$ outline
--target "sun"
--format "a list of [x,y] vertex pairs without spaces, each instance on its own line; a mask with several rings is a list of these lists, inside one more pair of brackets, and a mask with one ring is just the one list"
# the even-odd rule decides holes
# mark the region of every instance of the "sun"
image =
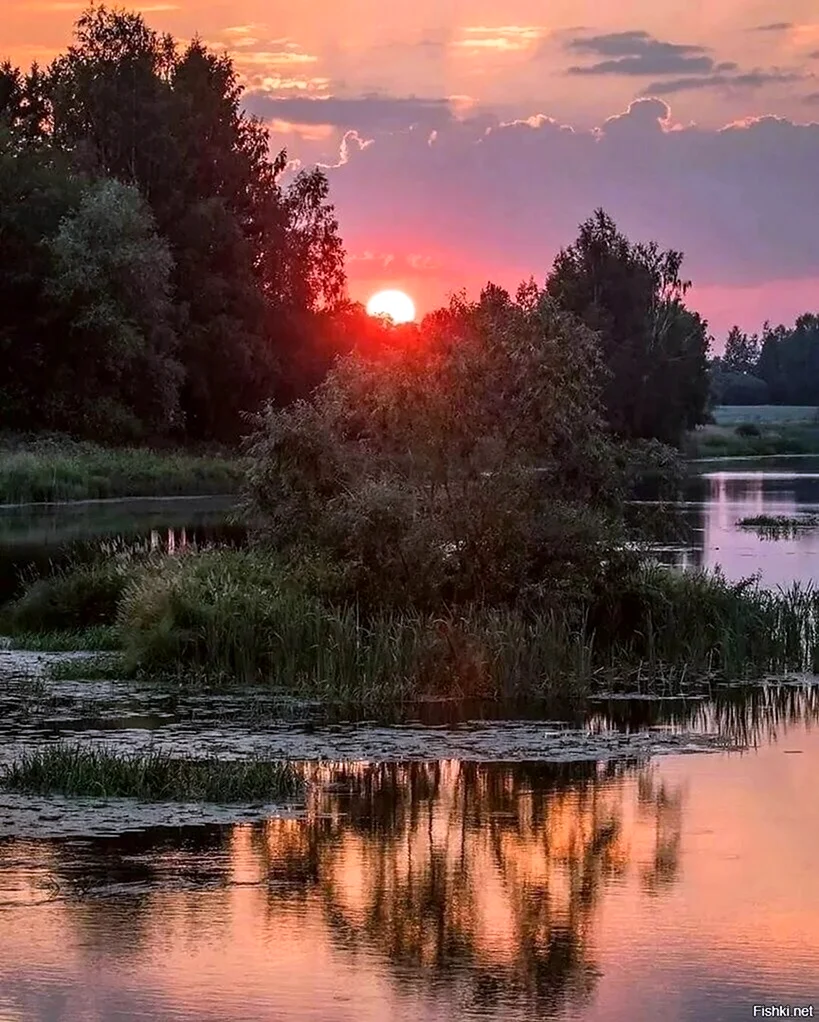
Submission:
[[366,310],[370,316],[386,316],[396,324],[402,324],[411,322],[415,320],[416,312],[414,302],[404,291],[390,289],[381,291],[371,296],[367,303]]

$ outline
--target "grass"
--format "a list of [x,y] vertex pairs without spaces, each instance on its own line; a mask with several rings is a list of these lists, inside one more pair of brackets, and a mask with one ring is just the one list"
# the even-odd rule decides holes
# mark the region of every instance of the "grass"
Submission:
[[97,652],[116,651],[121,649],[121,639],[115,626],[99,625],[93,627],[52,631],[22,631],[13,635],[8,638],[8,648],[36,652],[59,652],[92,651]]
[[160,751],[124,754],[105,748],[91,748],[78,745],[56,744],[25,754],[9,765],[0,767],[0,787],[29,794],[55,794],[112,798],[121,797],[152,801],[211,802],[263,802],[292,797],[302,792],[302,781],[291,765],[285,762],[254,759],[238,761],[202,760],[174,758]]
[[769,426],[779,425],[816,423],[818,408],[811,406],[780,406],[776,405],[738,406],[723,405],[715,408],[713,414],[716,424],[720,426],[735,427],[745,423]]
[[779,671],[812,670],[819,666],[818,593],[796,587],[787,594],[766,592],[753,583],[730,584],[720,577],[651,568],[619,584],[617,590],[564,604],[561,610],[473,607],[435,616],[412,612],[376,614],[365,620],[353,605],[331,605],[302,593],[277,565],[258,553],[221,551],[152,568],[130,586],[121,605],[119,621],[127,670],[207,681],[267,682],[276,690],[319,700],[383,704],[429,696],[511,698],[585,694],[598,688],[679,689],[713,677],[752,677]]
[[[366,617],[354,603],[319,597],[303,578],[266,550],[211,549],[129,563],[104,621],[117,620],[87,629],[38,630],[32,611],[29,630],[18,629],[12,640],[15,647],[40,651],[120,650],[115,662],[91,664],[86,660],[53,666],[53,677],[67,680],[142,676],[191,685],[268,684],[273,693],[322,702],[382,706],[425,698],[548,698],[586,695],[602,688],[668,692],[686,690],[717,678],[735,679],[819,668],[819,593],[797,587],[786,593],[771,593],[750,582],[732,585],[718,575],[678,572],[657,566],[618,579],[616,587],[583,596],[561,596],[551,608],[473,605],[433,615],[412,610],[375,612]],[[69,585],[68,575],[60,575],[61,591],[87,606],[88,566],[77,568],[82,584]],[[43,592],[41,579],[22,597],[21,606],[34,607],[31,591]],[[69,600],[63,620],[75,620]]]
[[28,446],[0,447],[0,503],[13,504],[140,496],[168,496],[234,493],[240,488],[244,473],[241,459],[215,455],[198,455],[184,452],[158,451],[141,448],[107,449],[90,443],[61,440],[57,442],[40,441]]
[[688,456],[699,458],[741,457],[819,454],[819,423],[789,424],[769,424],[760,419],[760,423],[746,422],[735,427],[724,425],[706,425],[688,436]]
[[20,597],[4,606],[0,612],[0,625],[3,631],[13,635],[29,632],[75,631],[115,623],[118,604],[134,571],[134,560],[112,558],[62,566],[49,576],[32,580]]
[[819,528],[819,514],[806,514],[798,516],[780,516],[760,515],[743,518],[737,523],[740,528],[753,530],[761,537],[767,539],[774,539],[793,538],[804,532]]
[[73,657],[69,659],[58,660],[46,666],[46,676],[53,681],[85,681],[120,680],[126,676],[126,669],[121,656],[108,654],[104,656]]

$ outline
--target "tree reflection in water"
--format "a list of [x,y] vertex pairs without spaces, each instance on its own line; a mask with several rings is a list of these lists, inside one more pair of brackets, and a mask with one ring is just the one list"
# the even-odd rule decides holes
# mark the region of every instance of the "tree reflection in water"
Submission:
[[651,768],[634,762],[490,765],[454,762],[427,764],[354,764],[318,767],[314,792],[305,821],[272,821],[254,832],[254,846],[266,860],[271,914],[285,898],[317,899],[337,943],[351,950],[365,949],[385,956],[399,983],[449,985],[461,1005],[519,1002],[521,1011],[555,1012],[585,1003],[594,989],[593,929],[598,903],[607,884],[621,882],[634,869],[647,893],[657,894],[676,878],[683,794],[656,783]]
[[[507,1018],[551,1017],[582,1006],[595,990],[600,903],[622,889],[661,899],[679,879],[684,789],[662,780],[656,768],[646,762],[482,764],[446,761],[397,764],[309,764],[302,769],[312,779],[305,816],[224,827],[169,829],[78,841],[0,841],[0,903],[23,905],[55,900],[54,939],[60,948],[77,948],[85,963],[135,960],[181,944],[227,947],[239,940],[249,953],[255,948],[304,946],[304,934],[321,943],[324,962],[337,953],[356,969],[387,970],[397,990],[443,999],[463,1017],[471,1004]],[[712,700],[598,704],[588,727],[704,729],[753,745],[819,719],[819,689],[788,687],[725,691]]]

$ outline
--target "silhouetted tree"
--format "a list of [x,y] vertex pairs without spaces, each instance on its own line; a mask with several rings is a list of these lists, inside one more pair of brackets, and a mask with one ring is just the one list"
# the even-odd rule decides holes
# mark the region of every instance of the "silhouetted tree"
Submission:
[[753,374],[758,360],[760,345],[759,339],[756,334],[750,336],[744,333],[736,325],[731,328],[727,338],[725,350],[722,360],[722,364],[725,369],[735,372]]
[[243,430],[242,414],[270,395],[298,387],[298,346],[314,336],[317,312],[341,301],[345,290],[343,252],[325,178],[318,170],[298,174],[287,188],[281,182],[288,165],[284,152],[271,159],[269,134],[263,124],[240,109],[242,91],[229,56],[212,54],[196,39],[181,53],[171,38],[150,30],[141,15],[100,6],[85,11],[77,21],[74,44],[42,73],[35,67],[27,77],[7,64],[0,67],[0,119],[14,146],[47,147],[70,158],[71,174],[87,181],[113,180],[135,188],[147,202],[159,235],[166,240],[171,255],[170,297],[181,343],[177,354],[185,370],[180,396],[182,417],[189,437],[230,439]]
[[680,277],[682,253],[659,250],[656,244],[632,244],[602,209],[580,226],[579,239],[559,253],[546,283],[546,291],[560,306],[580,318],[600,335],[604,361],[610,372],[604,398],[610,428],[625,438],[656,439],[679,445],[684,432],[705,420],[708,392],[706,323],[696,314],[685,307],[683,300],[690,284]]

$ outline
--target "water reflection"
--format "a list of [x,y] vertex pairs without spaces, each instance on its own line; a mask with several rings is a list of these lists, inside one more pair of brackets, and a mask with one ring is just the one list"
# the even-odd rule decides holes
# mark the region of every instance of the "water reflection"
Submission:
[[819,474],[813,459],[793,459],[791,470],[783,468],[780,460],[776,466],[754,465],[705,472],[690,482],[683,513],[688,525],[688,539],[685,546],[663,551],[660,559],[688,568],[722,569],[728,579],[738,580],[758,572],[763,586],[788,588],[795,580],[806,584],[819,577],[819,530],[802,530],[795,536],[785,536],[774,541],[737,526],[740,519],[762,515],[790,517],[818,512],[819,508]]
[[81,949],[81,969],[103,960],[108,969],[155,957],[170,901],[176,939],[221,943],[233,940],[237,893],[254,887],[263,897],[244,920],[259,942],[291,939],[295,928],[320,929],[324,941],[343,952],[344,959],[386,968],[396,989],[489,1017],[550,1018],[588,1002],[599,976],[591,937],[605,888],[634,876],[645,894],[659,897],[678,875],[683,789],[660,781],[649,768],[625,763],[493,766],[449,763],[319,766],[306,818],[173,834],[157,832],[106,841],[0,844],[4,907],[49,903],[54,955],[60,945]]
[[745,1019],[755,999],[798,1001],[819,993],[819,885],[811,851],[819,837],[819,818],[814,791],[819,739],[794,713],[787,748],[766,742],[750,755],[671,757],[647,763],[493,764],[443,762],[404,764],[313,764],[314,780],[305,817],[209,828],[160,829],[106,839],[0,842],[0,1017],[17,1020],[122,1018],[308,1020],[328,1022],[487,1019],[528,1022],[538,1019],[639,1020]]

